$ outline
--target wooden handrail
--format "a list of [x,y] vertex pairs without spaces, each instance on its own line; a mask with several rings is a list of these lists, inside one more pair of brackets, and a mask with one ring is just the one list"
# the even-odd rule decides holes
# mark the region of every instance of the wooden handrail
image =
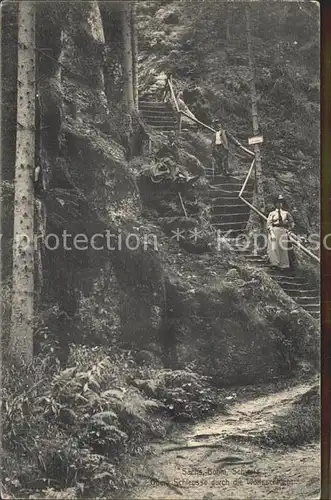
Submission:
[[[239,193],[239,194],[240,199],[245,188],[250,177],[252,171],[255,165],[255,158],[254,158],[251,165],[249,170],[247,174],[242,187]],[[261,215],[263,215],[262,212]]]
[[177,113],[179,113],[179,108],[178,104],[173,87],[172,83],[170,78],[167,78],[167,82],[170,90],[171,97],[175,105]]

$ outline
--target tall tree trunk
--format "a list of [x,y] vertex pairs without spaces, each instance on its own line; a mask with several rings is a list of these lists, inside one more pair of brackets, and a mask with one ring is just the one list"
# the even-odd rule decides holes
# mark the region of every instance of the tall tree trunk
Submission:
[[[255,68],[253,52],[251,27],[250,16],[250,6],[246,4],[245,8],[246,16],[246,27],[248,50],[248,56],[250,72],[250,87],[252,111],[253,133],[255,136],[259,134],[258,111],[257,106],[257,96],[255,82]],[[260,148],[259,144],[254,145],[256,176],[256,187],[254,199],[254,204],[263,212],[265,209],[263,189],[262,168]],[[261,222],[259,216],[253,212],[250,218],[250,225],[257,228],[261,227]]]
[[18,18],[18,62],[17,85],[17,126],[16,149],[15,182],[14,223],[13,263],[12,325],[10,340],[10,350],[16,360],[21,363],[31,363],[33,356],[33,324],[34,302],[34,182],[33,184],[35,161],[35,3],[30,1],[21,1],[19,5]]
[[134,104],[135,108],[138,112],[139,89],[138,68],[138,37],[136,21],[136,6],[137,8],[136,0],[133,0],[132,3],[131,20],[132,48],[132,58],[133,78],[133,82]]
[[134,102],[133,79],[133,69],[132,46],[131,19],[131,15],[132,7],[131,2],[124,2],[122,9],[122,23],[124,52],[123,57],[124,88],[124,97],[127,110],[131,114],[134,110]]

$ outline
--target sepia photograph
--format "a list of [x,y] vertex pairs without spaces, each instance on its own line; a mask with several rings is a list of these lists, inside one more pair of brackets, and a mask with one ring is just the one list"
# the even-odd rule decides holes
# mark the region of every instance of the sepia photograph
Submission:
[[1,6],[1,405],[0,491],[2,499],[116,499],[120,500],[321,499],[321,357],[320,252],[331,249],[331,239],[320,230],[320,4],[312,0],[125,0],[6,1]]

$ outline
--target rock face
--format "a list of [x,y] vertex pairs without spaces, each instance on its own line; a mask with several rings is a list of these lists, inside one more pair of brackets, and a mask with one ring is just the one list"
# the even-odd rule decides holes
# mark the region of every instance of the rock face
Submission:
[[[107,262],[111,262],[117,284],[114,291],[114,282],[106,284],[106,293],[113,294],[122,329],[122,340],[132,345],[141,345],[146,340],[158,338],[164,299],[162,270],[152,254],[141,248],[131,250],[137,243],[136,231],[133,227],[141,211],[140,195],[135,179],[129,168],[123,147],[105,132],[109,114],[103,72],[103,60],[104,38],[100,14],[97,2],[85,2],[83,6],[71,5],[67,13],[68,21],[65,25],[60,59],[63,70],[59,94],[64,111],[59,132],[61,147],[61,159],[54,164],[48,189],[50,193],[60,189],[64,191],[47,203],[50,207],[48,229],[60,234],[69,226],[73,231],[87,235],[90,241],[96,234],[95,247],[104,246],[102,250],[89,247],[88,251],[48,251],[45,259],[47,271],[45,287],[53,299],[58,301],[70,316],[79,314],[77,292],[90,293],[94,281]],[[79,336],[79,328],[72,323],[67,328],[73,329],[73,338]],[[60,211],[61,215],[60,222],[52,216]],[[74,207],[79,207],[79,213],[75,213]],[[108,231],[109,246],[105,237]],[[126,240],[131,241],[127,249]]]
[[[299,368],[302,359],[308,359],[318,366],[318,342],[316,321],[308,315],[295,309],[295,304],[268,278],[263,275],[244,272],[238,268],[235,276],[233,268],[222,278],[210,276],[206,268],[204,278],[195,279],[189,276],[186,280],[182,277],[172,278],[167,285],[167,306],[171,312],[173,324],[177,333],[179,360],[181,367],[192,364],[205,375],[211,376],[218,385],[254,383],[293,373]],[[216,274],[222,274],[216,262],[212,268]],[[301,334],[304,324],[305,334]]]

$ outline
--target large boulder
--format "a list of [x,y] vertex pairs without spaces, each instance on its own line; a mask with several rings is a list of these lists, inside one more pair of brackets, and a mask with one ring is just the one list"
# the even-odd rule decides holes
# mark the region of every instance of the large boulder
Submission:
[[216,266],[206,266],[206,271],[203,276],[193,271],[169,278],[166,289],[167,297],[167,305],[176,339],[179,366],[192,366],[203,374],[210,376],[221,386],[235,384],[258,383],[282,376],[289,376],[300,369],[304,360],[316,368],[318,364],[318,355],[319,331],[317,322],[286,295],[279,286],[263,272],[237,266],[226,273]]

